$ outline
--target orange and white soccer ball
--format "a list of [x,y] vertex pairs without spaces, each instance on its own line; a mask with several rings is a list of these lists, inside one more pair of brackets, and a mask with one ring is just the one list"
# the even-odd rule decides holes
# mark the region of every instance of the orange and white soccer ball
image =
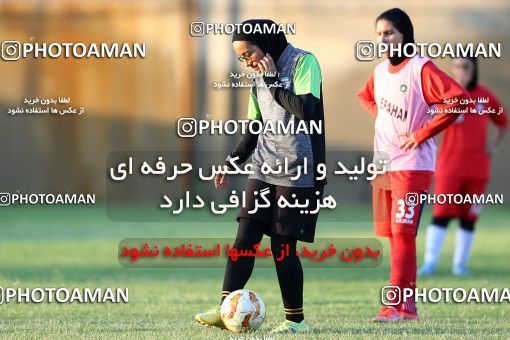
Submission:
[[241,289],[231,293],[226,297],[221,306],[221,317],[226,327],[231,331],[235,333],[246,332],[250,332],[259,328],[263,322],[265,317],[265,305],[259,294],[253,291]]

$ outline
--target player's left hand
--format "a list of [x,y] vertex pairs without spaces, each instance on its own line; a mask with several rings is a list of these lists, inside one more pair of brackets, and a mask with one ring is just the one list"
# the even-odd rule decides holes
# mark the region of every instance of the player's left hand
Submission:
[[269,53],[265,53],[267,54],[259,61],[260,69],[260,70],[263,74],[270,73],[276,74],[277,73],[277,69],[273,60]]
[[401,148],[407,151],[410,150],[415,150],[419,145],[419,143],[417,142],[413,133],[403,133],[398,135],[400,136],[398,137],[402,136],[406,138],[407,139],[400,144],[400,148]]

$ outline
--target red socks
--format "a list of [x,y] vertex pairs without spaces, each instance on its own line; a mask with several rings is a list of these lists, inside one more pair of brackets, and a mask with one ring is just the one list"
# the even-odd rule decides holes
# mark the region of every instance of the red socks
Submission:
[[[398,286],[403,294],[405,288],[416,289],[416,273],[417,269],[416,248],[416,235],[398,233],[389,238],[390,244],[391,264],[390,285]],[[414,293],[412,297],[407,298],[407,301],[401,301],[400,305],[395,307],[400,310],[404,310],[408,312],[415,313],[416,311],[414,299]]]

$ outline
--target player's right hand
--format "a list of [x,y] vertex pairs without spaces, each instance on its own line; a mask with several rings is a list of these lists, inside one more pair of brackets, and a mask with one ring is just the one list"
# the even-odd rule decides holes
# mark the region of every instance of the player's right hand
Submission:
[[225,187],[228,185],[227,176],[226,174],[217,174],[214,179],[214,184],[215,188],[220,189]]

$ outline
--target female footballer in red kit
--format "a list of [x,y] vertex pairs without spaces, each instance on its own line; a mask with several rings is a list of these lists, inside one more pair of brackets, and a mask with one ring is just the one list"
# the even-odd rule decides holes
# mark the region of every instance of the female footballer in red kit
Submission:
[[[469,97],[461,86],[439,69],[428,59],[418,55],[411,57],[387,53],[387,58],[377,65],[358,95],[362,105],[375,119],[374,155],[385,155],[388,162],[386,173],[372,181],[373,195],[372,194],[375,236],[388,237],[390,247],[391,269],[389,284],[394,291],[416,288],[416,237],[423,204],[409,204],[408,195],[417,195],[428,192],[435,168],[436,146],[433,137],[455,121],[458,115],[443,113],[431,114],[427,111],[433,107],[438,111],[444,108],[452,109],[460,103],[449,105],[443,104],[444,100],[455,98],[461,99]],[[414,43],[413,25],[407,14],[400,9],[394,8],[384,12],[377,17],[375,26],[378,42],[396,47]],[[401,302],[397,294],[390,295],[389,299],[372,320],[380,322],[397,322],[405,320],[419,320],[413,296]]]
[[[479,195],[484,194],[490,175],[490,161],[491,157],[499,147],[503,139],[507,125],[507,117],[498,99],[485,87],[478,84],[478,62],[476,58],[456,58],[453,62],[452,69],[455,80],[465,87],[472,99],[476,104],[477,113],[471,114],[462,114],[444,133],[439,151],[437,169],[435,175],[435,187],[434,191],[436,195],[445,194]],[[455,249],[453,258],[452,273],[457,276],[464,276],[469,274],[468,263],[474,239],[475,224],[480,212],[481,204],[434,204],[432,223],[427,227],[424,262],[417,275],[425,276],[434,275],[450,220],[458,218],[460,223],[456,233]],[[490,121],[497,127],[497,133],[493,141],[488,144],[487,140],[488,130]],[[484,113],[491,109],[495,113]]]

